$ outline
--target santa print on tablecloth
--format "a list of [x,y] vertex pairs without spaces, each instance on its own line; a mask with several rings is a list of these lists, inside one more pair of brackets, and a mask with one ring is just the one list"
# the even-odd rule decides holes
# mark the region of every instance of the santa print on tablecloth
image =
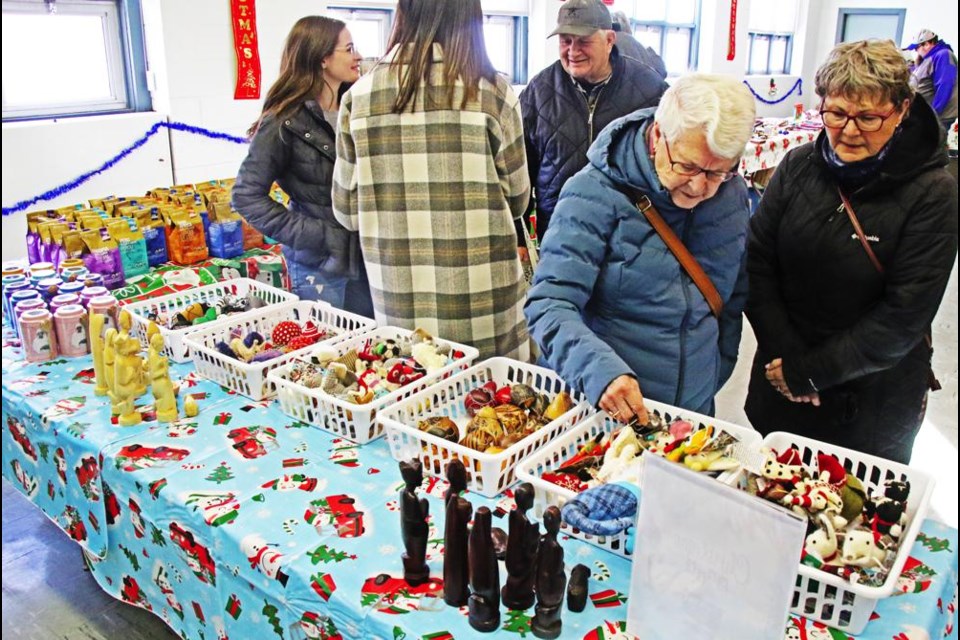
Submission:
[[132,524],[134,531],[135,537],[139,539],[144,537],[145,533],[145,525],[141,513],[141,508],[132,496],[128,502],[128,507]]
[[20,421],[12,416],[8,416],[7,421],[7,425],[14,441],[18,446],[24,455],[36,462],[38,461],[38,456],[35,448],[32,442],[28,437],[26,429]]
[[100,498],[98,481],[100,472],[96,459],[92,456],[85,456],[75,468],[75,474],[84,496],[89,500],[98,502]]
[[840,631],[827,626],[819,622],[811,622],[805,618],[799,617],[791,616],[785,632],[784,640],[853,640],[850,636]]
[[195,512],[199,511],[207,525],[216,527],[233,523],[239,515],[240,505],[237,494],[231,491],[194,491],[180,494],[187,506],[191,507]]
[[332,441],[332,447],[329,460],[338,465],[350,468],[356,468],[360,466],[357,455],[358,449],[358,445],[347,440],[337,438]]
[[260,426],[248,426],[244,427],[238,427],[229,431],[225,436],[230,440],[232,449],[240,457],[248,460],[266,456],[271,451],[278,449],[277,434],[275,428]]
[[928,589],[936,572],[928,566],[910,555],[905,563],[902,572],[898,578],[894,593],[896,595],[919,593]]
[[299,622],[300,629],[303,631],[306,640],[342,640],[342,636],[338,631],[332,620],[326,617],[322,617],[317,613],[308,611],[303,613]]
[[104,493],[104,502],[107,525],[113,525],[117,523],[121,515],[121,509],[119,501],[109,485],[105,482],[101,482]]
[[67,479],[66,475],[67,469],[67,465],[63,448],[59,447],[54,451],[54,463],[57,474],[62,484],[66,484]]
[[172,584],[165,566],[161,561],[157,560],[154,565],[152,573],[152,579],[159,589],[161,593],[166,599],[168,606],[182,621],[184,616],[182,605],[178,601]]
[[388,574],[382,573],[365,580],[361,589],[361,607],[368,607],[373,606],[379,612],[397,615],[419,610],[419,600],[423,597],[439,597],[443,590],[443,583],[442,579],[431,577],[423,584],[416,586],[411,585],[401,577],[394,577]]
[[626,621],[605,621],[603,625],[599,626],[593,630],[584,635],[583,640],[614,640],[634,638],[626,634]]
[[121,597],[123,601],[143,608],[149,611],[153,610],[146,595],[141,589],[136,579],[132,576],[124,575],[122,579]]
[[316,530],[318,534],[325,535],[323,529],[330,525],[334,525],[338,536],[342,538],[352,538],[359,537],[365,533],[364,520],[364,514],[354,498],[345,494],[338,494],[311,501],[305,511],[304,520]]
[[169,526],[171,540],[181,549],[185,561],[197,578],[201,581],[216,586],[216,564],[207,547],[199,542],[193,532],[174,521]]
[[309,477],[304,474],[297,473],[295,474],[285,474],[275,479],[266,482],[261,485],[262,488],[268,488],[277,491],[289,491],[298,489],[307,492],[312,492],[317,488],[319,483],[317,478],[313,477]]

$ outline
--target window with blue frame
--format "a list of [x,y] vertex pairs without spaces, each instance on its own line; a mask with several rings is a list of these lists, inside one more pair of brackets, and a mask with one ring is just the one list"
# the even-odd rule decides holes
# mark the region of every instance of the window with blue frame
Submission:
[[324,15],[341,20],[346,23],[358,52],[366,59],[376,60],[382,57],[386,52],[386,47],[392,25],[393,11],[384,9],[372,9],[332,6]]
[[747,75],[785,75],[791,73],[791,64],[793,53],[793,44],[798,12],[797,0],[778,0],[778,2],[755,2],[750,5],[748,33],[749,41]]
[[[527,79],[527,31],[528,17],[519,15],[485,14],[483,27],[487,52],[495,68],[514,84],[525,84]],[[392,26],[393,14],[392,10],[341,6],[333,6],[325,14],[345,22],[361,55],[367,59],[374,60],[381,58],[386,52],[386,47]]]
[[151,110],[151,100],[147,82],[147,68],[139,0],[2,0],[2,51],[3,121]]
[[492,63],[498,72],[503,75],[513,84],[527,84],[527,16],[518,16],[487,14],[484,18],[484,33],[487,52]]
[[630,18],[634,36],[642,45],[650,47],[663,59],[669,75],[675,76],[697,68],[700,12],[700,0],[635,0],[632,10],[629,4],[623,9]]

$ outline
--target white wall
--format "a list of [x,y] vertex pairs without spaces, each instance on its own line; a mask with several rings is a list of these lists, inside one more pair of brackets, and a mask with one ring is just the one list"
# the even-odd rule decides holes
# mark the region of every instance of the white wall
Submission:
[[[94,169],[142,136],[159,119],[156,113],[146,113],[104,117],[68,118],[58,120],[2,124],[2,201],[4,206],[10,206],[24,199],[31,198]],[[110,194],[125,195],[141,195],[154,186],[172,184],[170,149],[166,131],[162,129],[144,145],[109,170],[94,177],[74,191],[55,199],[39,203],[27,210],[55,208]],[[26,257],[24,237],[26,233],[25,212],[3,217],[2,236],[2,261]]]
[[810,44],[805,53],[803,67],[804,86],[809,88],[809,92],[804,91],[808,106],[815,106],[819,101],[814,92],[813,80],[816,70],[827,54],[835,45],[839,9],[874,8],[906,8],[902,45],[907,46],[922,28],[930,28],[956,50],[958,43],[958,8],[956,4],[931,0],[812,0],[810,8],[811,14],[807,22],[807,34]]
[[[316,1],[288,0],[257,3],[257,27],[262,75],[261,100],[234,100],[236,65],[228,2],[197,2],[193,0],[159,0],[164,28],[162,32],[166,78],[158,78],[158,83],[168,88],[170,119],[242,136],[259,114],[263,98],[277,76],[284,39],[295,22],[301,17],[323,11]],[[176,182],[185,183],[235,176],[247,150],[245,145],[214,142],[192,134],[174,132],[171,137]]]

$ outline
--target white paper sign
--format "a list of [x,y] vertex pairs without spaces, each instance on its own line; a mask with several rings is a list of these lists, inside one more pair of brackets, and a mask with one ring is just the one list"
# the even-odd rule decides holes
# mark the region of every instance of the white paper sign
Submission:
[[805,522],[792,513],[654,455],[646,455],[642,478],[642,493],[639,509],[626,630],[644,640],[711,639],[783,640],[806,528]]

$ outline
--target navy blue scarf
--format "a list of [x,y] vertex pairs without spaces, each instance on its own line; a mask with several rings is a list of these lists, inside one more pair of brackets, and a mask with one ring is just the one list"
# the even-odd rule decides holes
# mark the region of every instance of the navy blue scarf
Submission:
[[881,166],[901,133],[902,125],[897,127],[891,138],[877,154],[859,161],[847,162],[840,159],[836,154],[826,135],[821,150],[821,154],[829,170],[845,190],[855,190],[866,184],[879,174]]

